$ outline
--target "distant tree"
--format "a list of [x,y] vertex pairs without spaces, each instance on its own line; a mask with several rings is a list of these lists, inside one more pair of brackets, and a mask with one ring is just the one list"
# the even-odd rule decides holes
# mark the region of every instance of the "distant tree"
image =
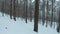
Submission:
[[50,26],[52,27],[53,19],[53,0],[52,1],[52,13],[51,18],[51,22]]
[[53,4],[54,2],[53,7],[54,5],[53,12],[54,12],[53,15],[54,27],[55,28],[56,19],[55,16],[56,9],[54,8],[56,8],[55,4],[55,0],[53,0]]
[[1,6],[2,16],[4,16],[4,2],[3,0]]
[[16,6],[17,4],[16,9],[17,13],[16,11],[16,16],[18,16],[18,8],[19,10],[18,5],[18,0],[16,0]]
[[25,0],[23,0],[24,4],[22,5],[24,5],[23,8],[24,12],[23,10],[23,18],[25,18],[25,7],[26,5]]
[[13,4],[14,2],[14,6],[13,17],[16,22],[16,14],[17,8],[16,10],[17,3],[16,5],[16,0],[14,0]]
[[39,11],[39,0],[35,0],[35,8],[34,19],[34,31],[37,32],[38,32],[38,23]]
[[10,19],[12,19],[12,0],[10,0]]
[[44,25],[45,21],[45,0],[43,0],[42,7],[42,23],[43,21],[42,25]]
[[26,7],[25,5],[26,13],[26,22],[27,24],[27,19],[28,15],[27,17],[28,7],[28,0],[24,1],[26,2]]
[[[59,10],[59,18],[58,18],[57,31],[59,33],[60,32],[60,10]],[[60,8],[59,8],[60,9]]]
[[49,20],[48,16],[48,12],[49,14],[48,9],[48,2],[50,1],[47,0],[47,12],[46,16],[47,14],[46,19],[46,28],[48,25],[47,26],[48,23],[48,18]]
[[32,21],[32,0],[30,0],[30,21]]

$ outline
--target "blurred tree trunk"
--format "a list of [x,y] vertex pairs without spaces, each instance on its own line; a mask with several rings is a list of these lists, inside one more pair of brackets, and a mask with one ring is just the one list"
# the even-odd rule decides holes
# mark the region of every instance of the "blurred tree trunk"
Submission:
[[52,11],[51,22],[50,26],[52,27],[53,19],[53,0],[52,1]]
[[42,25],[44,25],[45,21],[45,0],[43,0],[42,9],[42,13],[43,11],[42,16],[42,23],[43,21]]
[[53,4],[54,2],[53,7],[54,5],[53,11],[54,11],[53,15],[54,27],[55,29],[55,22],[56,24],[55,15],[56,9],[54,8],[56,8],[55,4],[55,0],[53,0]]
[[12,0],[10,0],[10,19],[12,19]]
[[16,5],[16,0],[14,0],[13,4],[14,2],[14,6],[13,17],[16,22],[16,11],[17,11],[16,7],[17,3]]
[[24,2],[24,4],[23,11],[24,9],[23,14],[23,18],[25,18],[26,20],[25,20],[27,24],[27,19],[27,18],[28,6],[28,0],[23,0]]
[[35,8],[34,19],[34,31],[37,32],[38,32],[38,23],[39,11],[39,0],[35,0]]
[[24,1],[26,2],[25,11],[26,9],[26,24],[27,22],[27,18],[28,6],[28,0]]
[[4,2],[3,0],[1,6],[2,16],[4,16]]
[[17,8],[16,17],[18,17],[18,8],[19,10],[18,5],[18,0],[17,0],[17,4],[15,5],[17,5],[16,10]]
[[32,23],[32,0],[30,0],[30,20]]
[[22,5],[24,5],[23,8],[24,12],[23,10],[23,18],[25,18],[25,4],[26,6],[25,0],[23,0],[24,4]]
[[[58,18],[57,31],[59,33],[60,32],[60,10],[59,10],[59,18]],[[59,8],[60,9],[60,8]]]
[[49,20],[48,16],[49,12],[48,11],[48,2],[50,1],[47,0],[47,9],[46,20],[46,28],[48,25],[47,26],[48,22],[48,18]]

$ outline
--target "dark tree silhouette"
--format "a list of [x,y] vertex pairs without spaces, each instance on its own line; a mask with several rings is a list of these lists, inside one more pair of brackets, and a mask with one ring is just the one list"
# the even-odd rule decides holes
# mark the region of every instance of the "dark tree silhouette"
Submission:
[[34,31],[37,32],[38,32],[38,22],[39,10],[39,0],[35,0],[35,8],[34,19]]
[[[59,11],[59,15],[57,27],[57,31],[59,34],[60,30],[60,10]],[[58,8],[60,9],[60,7]]]
[[25,1],[26,5],[25,7],[26,11],[26,24],[27,22],[27,16],[28,8],[27,10],[28,6],[28,0]]
[[10,0],[10,19],[12,19],[12,0]]
[[13,15],[15,22],[16,20],[16,10],[17,12],[16,8],[17,4],[16,6],[16,0],[14,0],[13,4],[14,2],[14,8]]

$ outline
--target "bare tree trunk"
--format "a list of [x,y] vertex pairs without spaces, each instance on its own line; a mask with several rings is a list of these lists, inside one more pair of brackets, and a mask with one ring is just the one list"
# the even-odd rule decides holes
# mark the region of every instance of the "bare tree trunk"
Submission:
[[45,0],[43,0],[42,9],[42,13],[43,11],[42,16],[43,16],[42,19],[42,23],[43,21],[42,25],[44,25],[45,21]]
[[39,11],[39,0],[35,0],[35,8],[34,19],[34,31],[37,32],[38,32],[38,23]]
[[13,15],[15,22],[16,20],[16,0],[14,0],[13,4],[14,2],[14,8]]
[[15,4],[17,5],[16,8],[17,10],[16,9],[17,13],[16,11],[16,17],[18,17],[18,0],[16,0],[17,3]]
[[[59,18],[58,18],[57,31],[59,33],[60,32],[60,10],[59,10]],[[60,8],[59,8],[60,9]]]
[[32,0],[30,0],[30,20],[32,23]]
[[46,19],[46,28],[48,25],[47,26],[48,23],[48,12],[49,14],[48,9],[48,0],[47,1],[47,12],[46,16],[47,14]]
[[23,13],[23,18],[25,18],[25,4],[26,6],[25,0],[23,0],[24,4],[23,9],[24,10]]
[[52,1],[52,11],[51,22],[50,26],[52,27],[53,19],[53,0]]
[[12,0],[10,0],[10,19],[12,19]]
[[25,5],[26,11],[26,24],[27,22],[27,13],[28,9],[27,11],[28,5],[28,0],[26,0],[26,7]]
[[2,16],[4,16],[4,2],[3,0],[1,6]]

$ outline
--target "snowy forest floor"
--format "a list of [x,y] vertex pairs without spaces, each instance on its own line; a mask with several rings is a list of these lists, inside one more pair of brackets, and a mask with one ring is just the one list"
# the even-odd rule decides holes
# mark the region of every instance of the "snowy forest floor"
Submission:
[[[43,27],[42,24],[39,23],[38,26],[38,33],[37,33],[33,31],[34,25],[34,19],[31,23],[28,19],[28,23],[26,24],[24,19],[20,18],[16,18],[18,19],[15,21],[13,19],[11,20],[9,15],[5,14],[5,16],[2,16],[2,13],[0,11],[0,34],[60,34],[60,33],[57,32],[55,27],[55,30],[54,28],[50,28],[50,26],[49,26],[46,28],[45,24]],[[39,22],[40,22],[40,21],[39,20]]]

